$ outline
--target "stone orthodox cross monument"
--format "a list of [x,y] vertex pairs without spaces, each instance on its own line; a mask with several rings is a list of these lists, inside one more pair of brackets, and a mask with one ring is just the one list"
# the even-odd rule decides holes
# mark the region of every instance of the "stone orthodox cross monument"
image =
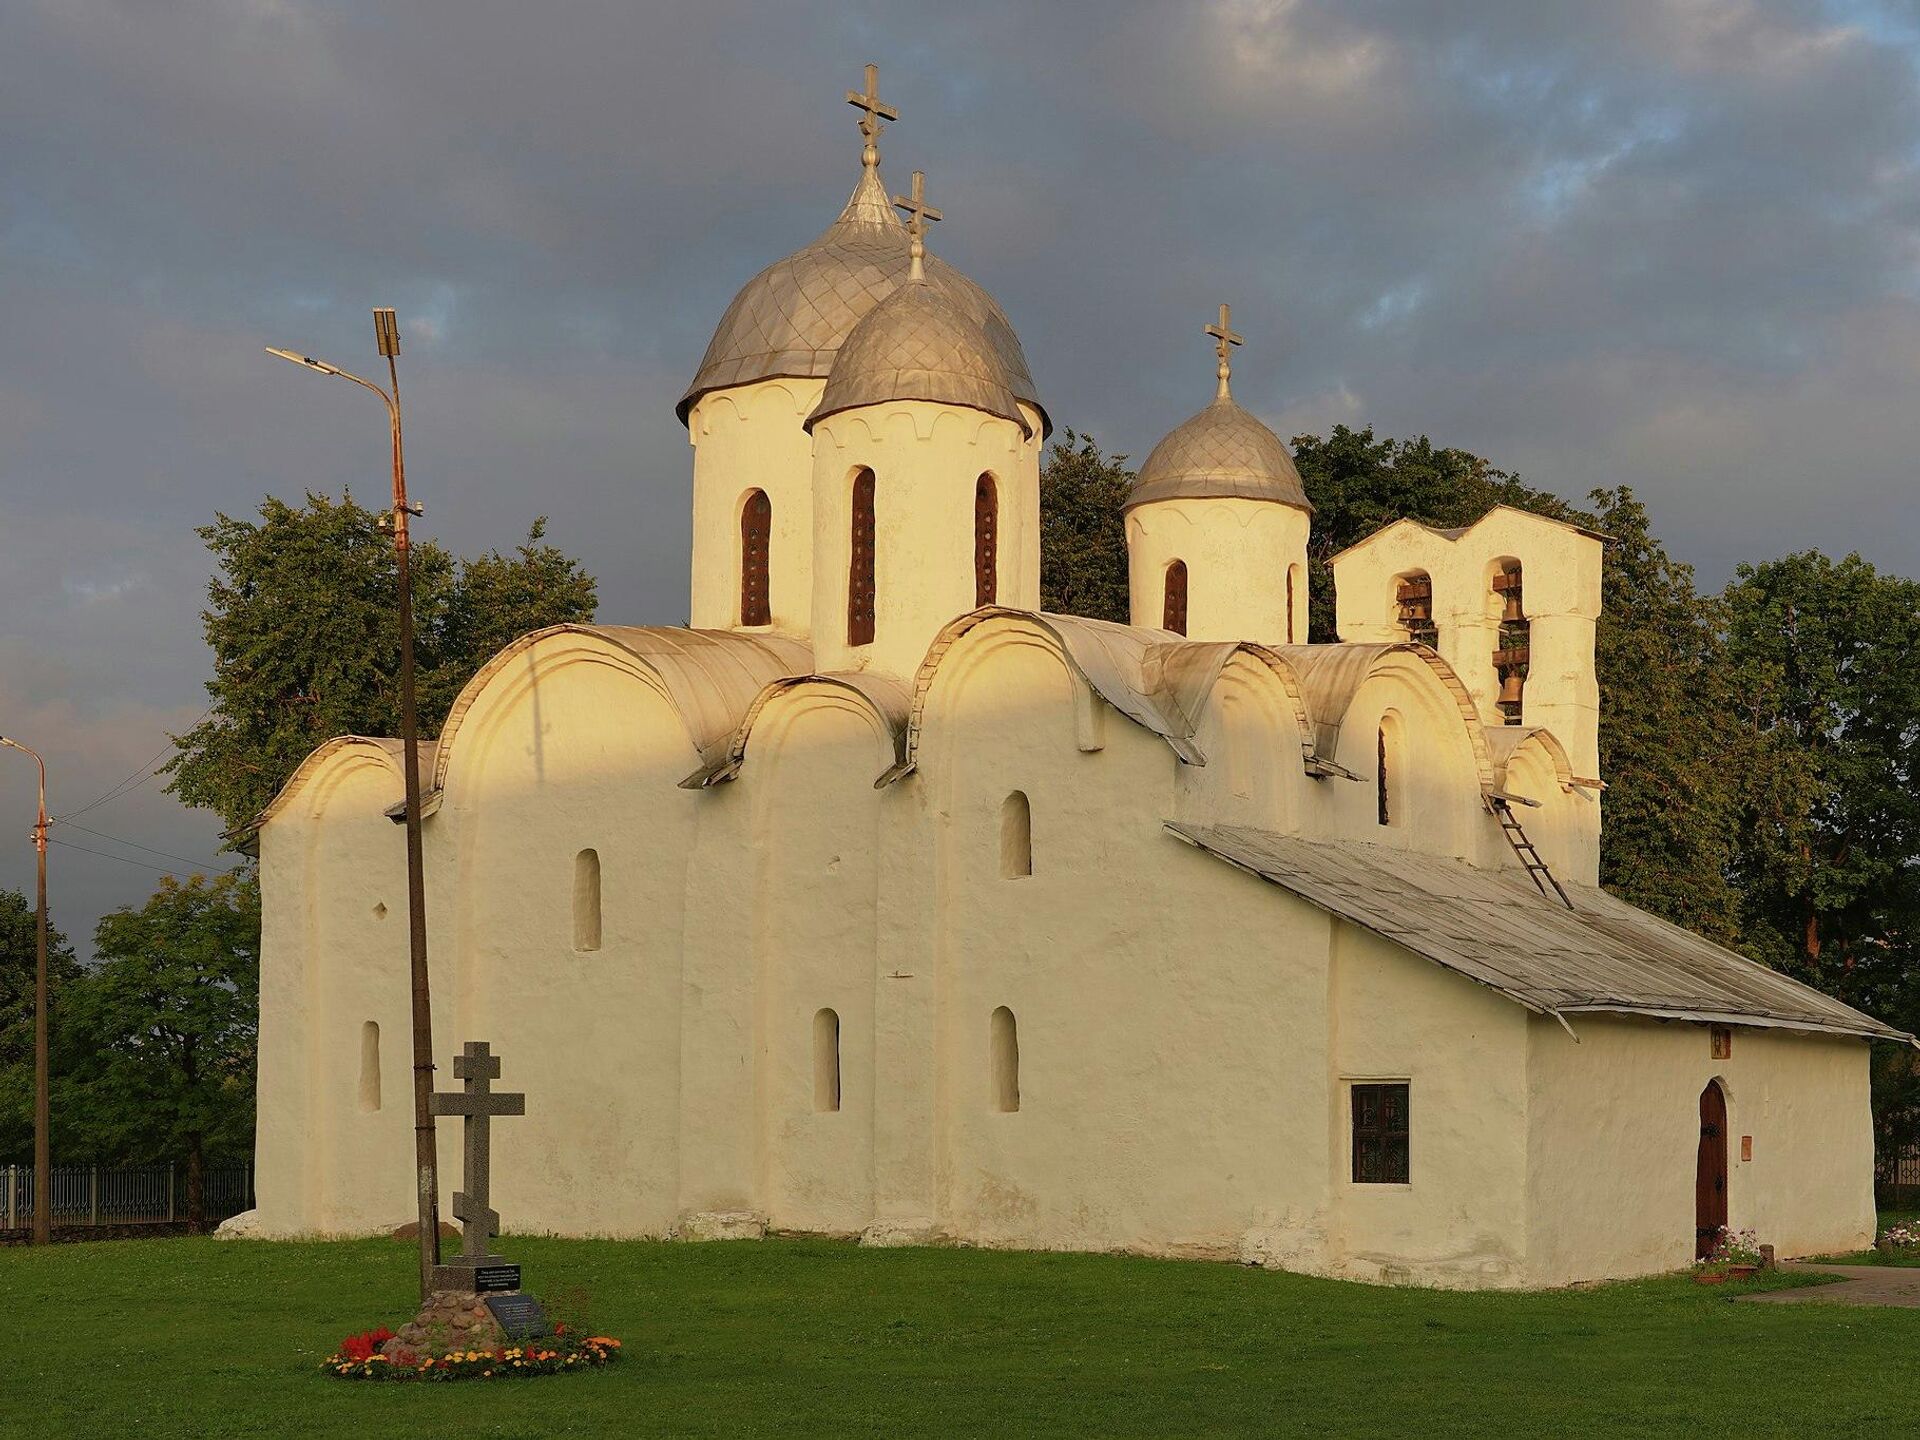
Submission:
[[488,1041],[469,1041],[453,1063],[454,1077],[464,1082],[462,1092],[432,1095],[433,1114],[462,1117],[464,1121],[464,1160],[463,1189],[455,1193],[453,1212],[462,1223],[463,1243],[458,1261],[438,1266],[434,1273],[433,1290],[518,1290],[517,1266],[508,1266],[502,1257],[491,1253],[490,1245],[499,1228],[499,1214],[490,1207],[490,1120],[495,1116],[516,1116],[525,1114],[525,1094],[493,1092],[490,1083],[501,1075],[501,1059],[491,1053]]

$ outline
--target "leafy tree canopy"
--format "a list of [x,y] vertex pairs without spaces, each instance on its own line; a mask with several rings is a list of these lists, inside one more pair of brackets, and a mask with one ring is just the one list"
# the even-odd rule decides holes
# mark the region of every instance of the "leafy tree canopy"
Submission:
[[[35,1087],[34,1009],[37,957],[34,901],[17,890],[0,890],[0,1164],[29,1164],[32,1158]],[[82,970],[70,944],[50,920],[48,935],[49,1004],[50,1020],[57,1020]],[[64,1060],[57,1024],[52,1037],[56,1062]],[[51,1067],[57,1078],[66,1066],[57,1062]],[[53,1113],[57,1128],[64,1117],[57,1107]]]
[[187,1157],[189,1217],[200,1218],[202,1169],[208,1155],[249,1153],[252,1144],[259,984],[259,889],[251,872],[177,881],[169,876],[141,909],[126,908],[102,918],[94,937],[99,965],[74,988],[64,1021],[86,1056],[77,1076],[90,1151],[136,1163]]
[[1130,618],[1128,565],[1122,505],[1135,477],[1125,465],[1126,455],[1104,455],[1092,438],[1066,429],[1052,445],[1041,473],[1041,508],[1042,610],[1125,623]]
[[[199,532],[217,561],[202,622],[215,662],[209,716],[176,741],[169,788],[188,804],[214,809],[232,830],[256,816],[305,755],[324,740],[340,734],[399,734],[397,568],[383,513],[311,493],[300,508],[269,497],[254,520],[223,515]],[[597,608],[596,583],[574,560],[545,542],[542,518],[515,552],[457,560],[432,542],[412,548],[420,733],[436,733],[461,686],[499,648],[517,635],[555,623],[591,621]]]
[[1745,828],[1739,865],[1749,933],[1780,962],[1863,1003],[1885,1003],[1904,990],[1920,931],[1920,606],[1920,582],[1880,574],[1856,554],[1838,562],[1809,551],[1739,569],[1727,591],[1729,664],[1735,710],[1753,761],[1744,799]]

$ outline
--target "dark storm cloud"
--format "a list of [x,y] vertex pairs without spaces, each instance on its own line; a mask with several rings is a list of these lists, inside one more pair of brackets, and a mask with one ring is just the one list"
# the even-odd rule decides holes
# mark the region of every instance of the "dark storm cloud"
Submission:
[[[411,467],[432,534],[461,549],[513,544],[536,513],[600,575],[607,618],[672,623],[685,619],[688,450],[670,410],[727,298],[757,268],[819,232],[856,178],[854,116],[838,99],[870,58],[904,115],[882,147],[896,189],[919,166],[948,214],[935,247],[993,290],[1014,318],[1054,416],[1135,455],[1207,397],[1212,369],[1198,327],[1224,297],[1250,339],[1235,389],[1285,433],[1347,420],[1466,445],[1571,496],[1597,484],[1635,484],[1678,549],[1717,582],[1735,560],[1816,544],[1920,571],[1908,473],[1919,436],[1920,310],[1916,305],[1917,30],[1904,7],[1699,0],[1609,3],[1220,0],[1209,4],[331,3],[308,0],[13,0],[0,6],[0,306],[0,727],[46,741],[60,810],[94,798],[200,713],[202,553],[191,527],[273,491],[382,489],[382,430],[366,396],[266,359],[268,342],[370,364],[369,306],[391,302],[404,317]],[[212,857],[215,825],[160,798],[157,782],[83,821],[175,854]],[[56,872],[70,928],[146,890],[149,872],[65,853]],[[0,815],[21,815],[28,766],[0,762]],[[23,849],[0,850],[0,885],[30,878]]]

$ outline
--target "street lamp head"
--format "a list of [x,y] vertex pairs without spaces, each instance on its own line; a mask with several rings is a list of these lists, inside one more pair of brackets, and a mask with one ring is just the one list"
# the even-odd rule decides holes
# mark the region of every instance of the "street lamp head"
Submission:
[[378,351],[382,357],[396,357],[400,352],[400,341],[395,310],[391,308],[374,308],[373,313]]
[[342,373],[334,367],[322,361],[289,350],[273,347],[265,347],[268,353],[325,374],[336,375]]

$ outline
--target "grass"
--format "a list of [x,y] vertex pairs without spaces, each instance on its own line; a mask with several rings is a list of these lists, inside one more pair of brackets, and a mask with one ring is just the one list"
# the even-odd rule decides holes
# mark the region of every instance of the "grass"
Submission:
[[963,1250],[869,1250],[825,1240],[686,1245],[517,1238],[507,1245],[537,1291],[586,1290],[597,1327],[626,1341],[626,1360],[604,1372],[527,1381],[360,1385],[322,1377],[316,1363],[343,1335],[411,1313],[413,1251],[391,1241],[271,1244],[194,1238],[100,1243],[0,1253],[0,1436],[161,1436],[996,1435],[1420,1434],[1881,1434],[1920,1427],[1920,1389],[1910,1384],[1920,1311],[1735,1304],[1740,1286],[1697,1286],[1684,1276],[1541,1294],[1468,1294],[1359,1286],[1205,1263]]
[[[1816,1258],[1828,1263],[1884,1266],[1895,1268],[1920,1268],[1920,1249],[1895,1249],[1883,1252],[1874,1247],[1861,1251],[1824,1255]],[[1897,1224],[1914,1225],[1920,1222],[1920,1212],[1909,1210],[1883,1210],[1879,1212],[1876,1236]]]

